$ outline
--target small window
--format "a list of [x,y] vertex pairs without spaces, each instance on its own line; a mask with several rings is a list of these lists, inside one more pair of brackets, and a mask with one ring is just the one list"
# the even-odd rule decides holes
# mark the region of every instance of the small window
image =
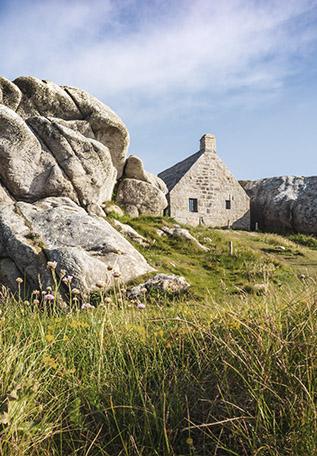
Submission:
[[231,200],[226,200],[225,203],[227,211],[228,210],[232,209],[231,208]]
[[189,198],[189,211],[192,212],[198,212],[198,200],[193,198]]

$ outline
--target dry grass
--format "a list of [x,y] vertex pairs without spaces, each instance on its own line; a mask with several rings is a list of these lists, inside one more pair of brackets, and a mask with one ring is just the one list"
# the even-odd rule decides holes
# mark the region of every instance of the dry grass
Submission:
[[[138,309],[125,300],[118,285],[112,300],[103,292],[93,298],[100,306],[79,310],[72,300],[70,309],[61,309],[56,301],[26,302],[2,289],[0,300],[0,455],[56,456],[61,455],[142,455],[146,456],[179,455],[206,456],[215,455],[308,456],[317,454],[316,438],[317,426],[316,402],[317,322],[316,282],[311,277],[301,281],[296,279],[297,273],[280,263],[279,254],[261,252],[263,245],[275,245],[271,238],[255,241],[258,250],[247,245],[244,233],[235,242],[235,257],[229,257],[227,250],[227,233],[209,232],[209,253],[196,252],[183,243],[158,239],[155,248],[143,252],[159,265],[173,263],[169,268],[174,272],[184,271],[194,284],[191,294],[172,301],[166,296],[152,295],[144,309]],[[269,285],[263,294],[246,289],[247,284],[254,286],[260,281]],[[159,221],[139,221],[146,236]],[[198,229],[196,234],[202,242],[206,232]]]
[[290,290],[288,296],[270,293],[265,299],[255,296],[239,299],[234,306],[217,306],[215,302],[203,303],[188,302],[165,307],[162,298],[159,306],[149,305],[145,312],[129,307],[126,302],[122,309],[100,307],[94,310],[76,311],[63,315],[40,312],[4,296],[1,303],[0,359],[1,393],[1,455],[60,455],[211,455],[313,455],[316,451],[316,368],[317,326],[315,287],[296,295]]

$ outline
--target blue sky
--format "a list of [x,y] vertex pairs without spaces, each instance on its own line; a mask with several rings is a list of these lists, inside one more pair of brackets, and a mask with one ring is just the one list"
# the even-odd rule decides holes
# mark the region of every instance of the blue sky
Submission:
[[243,179],[282,175],[317,175],[317,0],[176,0],[110,0],[0,1],[0,74],[10,79],[23,75],[31,75],[86,89],[110,106],[123,118],[130,132],[131,140],[130,153],[137,154],[143,159],[148,170],[158,172],[197,151],[200,137],[205,131],[216,134],[219,154],[239,178]]

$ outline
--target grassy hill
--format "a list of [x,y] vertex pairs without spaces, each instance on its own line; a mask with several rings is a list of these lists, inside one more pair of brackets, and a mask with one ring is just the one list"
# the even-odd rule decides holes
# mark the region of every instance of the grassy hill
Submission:
[[[175,223],[172,219],[143,217],[132,219],[128,217],[116,217],[123,222],[126,222],[138,232],[153,242],[151,246],[146,248],[134,244],[157,270],[182,275],[192,284],[192,294],[199,299],[211,296],[217,300],[254,291],[254,285],[267,283],[271,288],[276,289],[284,284],[298,286],[298,279],[303,275],[313,279],[317,277],[317,240],[310,236],[301,235],[284,237],[278,235],[241,231],[208,229],[202,226],[190,228],[191,233],[205,246],[209,248],[209,252],[202,252],[194,244],[182,239],[176,239],[166,236],[160,236],[156,231],[163,226],[171,226]],[[229,254],[229,241],[233,242],[233,256]]]
[[[157,230],[174,222],[169,219],[142,217],[134,220],[124,217],[120,221],[127,222],[152,243],[149,247],[136,246],[157,270],[183,275],[192,286],[186,295],[174,297],[157,293],[148,298],[145,310],[137,309],[124,299],[124,291],[118,280],[115,293],[101,291],[94,299],[100,303],[96,309],[68,312],[58,309],[38,309],[34,304],[13,298],[6,290],[2,290],[0,298],[0,376],[1,380],[0,437],[0,455],[196,455],[262,455],[317,455],[316,433],[317,429],[316,398],[317,324],[316,301],[317,251],[314,238],[298,236],[288,238],[269,234],[214,230],[203,227],[192,228],[191,233],[210,250],[202,251],[189,241],[160,235]],[[233,256],[229,250],[229,242],[233,242]]]

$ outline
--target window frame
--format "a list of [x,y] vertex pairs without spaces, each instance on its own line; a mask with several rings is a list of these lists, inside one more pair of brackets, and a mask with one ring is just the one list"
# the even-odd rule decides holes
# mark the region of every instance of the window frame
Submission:
[[190,213],[198,213],[198,199],[196,198],[189,198],[188,201],[188,208]]

